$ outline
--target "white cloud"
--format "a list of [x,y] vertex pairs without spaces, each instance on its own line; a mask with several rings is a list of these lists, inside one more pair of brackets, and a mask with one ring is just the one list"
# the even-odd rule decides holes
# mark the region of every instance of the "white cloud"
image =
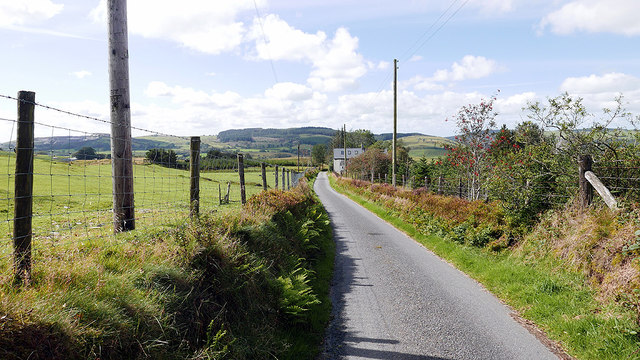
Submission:
[[512,11],[514,8],[513,0],[473,0],[472,5],[481,8],[483,12],[490,13],[504,13]]
[[310,34],[294,28],[276,15],[270,14],[265,17],[262,21],[262,27],[258,19],[254,19],[254,24],[247,37],[256,41],[257,58],[264,60],[311,60],[321,55],[327,37],[325,33],[320,31],[314,34]]
[[401,82],[401,88],[412,88],[415,90],[439,91],[444,89],[443,83],[452,83],[472,79],[477,79],[487,77],[496,72],[502,69],[496,61],[480,56],[467,55],[459,62],[454,62],[450,69],[442,69],[435,71],[431,77],[426,77],[418,75],[406,81]]
[[65,5],[53,3],[51,0],[7,0],[0,2],[0,26],[5,27],[18,26],[49,19],[60,13]]
[[272,88],[265,90],[265,96],[268,98],[272,98],[278,100],[298,101],[307,100],[311,98],[313,94],[313,90],[304,85],[288,82],[275,84]]
[[[128,2],[128,25],[130,33],[140,35],[144,37],[171,40],[191,49],[210,54],[217,54],[235,49],[241,44],[246,30],[244,24],[237,19],[242,12],[254,10],[254,2],[250,0],[224,1],[196,0],[183,0],[178,2],[166,0],[136,0]],[[106,0],[101,0],[99,5],[89,15],[97,22],[106,22]],[[257,0],[259,6],[265,0]]]
[[462,59],[461,63],[455,62],[454,63],[449,71],[445,69],[436,71],[433,77],[434,80],[439,82],[454,81],[461,81],[469,79],[477,79],[489,76],[499,70],[497,63],[494,60],[488,59],[482,56],[477,56],[467,55]]
[[638,13],[640,13],[640,1],[636,0],[575,0],[566,4],[559,9],[545,16],[540,23],[540,29],[543,30],[549,27],[552,32],[563,35],[571,34],[575,32],[606,32],[633,36],[640,35],[640,21],[638,21]]
[[358,79],[366,73],[367,69],[362,55],[356,52],[358,45],[358,38],[351,36],[347,30],[343,28],[339,28],[336,32],[334,39],[327,44],[324,51],[320,57],[313,59],[313,69],[308,80],[309,84],[315,89],[322,91],[339,91],[347,88],[354,87]]
[[[538,99],[538,95],[534,92],[523,92],[525,93],[516,94],[506,98],[500,98],[499,96],[495,102],[495,107],[497,112],[504,118],[514,118],[519,119],[519,115],[522,113],[522,109],[528,104],[526,103],[532,102]],[[514,124],[507,124],[512,126],[516,124]]]
[[407,61],[410,62],[415,62],[419,61],[423,59],[423,56],[418,55],[414,55]]
[[[257,18],[248,37],[256,41],[256,58],[263,60],[278,60],[301,61],[311,63],[312,69],[308,81],[309,85],[315,90],[324,91],[338,91],[355,86],[358,79],[366,73],[369,65],[357,51],[358,45],[358,38],[354,37],[344,28],[339,28],[332,39],[328,39],[327,35],[321,30],[314,34],[307,33],[292,27],[276,15],[271,14],[265,17],[261,27]],[[385,63],[379,63],[377,68],[384,68]]]
[[147,87],[145,91],[145,95],[152,98],[156,98],[165,97],[170,98],[171,102],[175,104],[193,106],[210,106],[222,108],[226,108],[231,107],[242,99],[240,95],[234,92],[228,91],[224,93],[215,93],[209,94],[203,91],[193,89],[179,86],[172,87],[160,81],[152,81]]
[[623,95],[626,109],[636,114],[640,113],[640,78],[635,76],[621,73],[609,73],[600,76],[594,75],[579,77],[573,77],[565,79],[561,86],[561,91],[570,93],[570,95],[582,97],[589,110],[593,112],[598,112],[603,108],[611,108],[615,106],[614,100],[618,95]]
[[379,70],[385,70],[389,68],[391,64],[390,62],[385,61],[381,61],[377,64],[376,68]]
[[593,74],[589,76],[579,77],[571,77],[564,80],[561,86],[561,91],[565,92],[580,94],[592,94],[609,92],[610,93],[623,93],[631,91],[636,91],[640,90],[640,78],[634,76],[621,73],[610,73],[600,76]]
[[93,74],[89,71],[85,70],[81,70],[79,71],[73,72],[70,74],[80,79],[82,79],[88,76],[92,75]]

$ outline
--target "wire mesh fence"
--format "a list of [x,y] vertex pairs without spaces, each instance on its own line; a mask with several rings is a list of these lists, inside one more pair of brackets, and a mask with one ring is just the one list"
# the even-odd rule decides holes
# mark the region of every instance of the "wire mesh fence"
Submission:
[[[473,182],[476,181],[463,176],[445,176],[423,177],[403,175],[399,175],[396,180],[397,186],[408,189],[416,189],[421,188],[431,193],[447,196],[453,196],[473,200],[501,199],[499,194],[519,194],[525,197],[522,201],[533,201],[530,197],[535,196],[537,202],[543,202],[549,207],[556,207],[565,205],[569,201],[574,200],[580,191],[580,177],[578,161],[574,167],[559,173],[532,174],[502,182],[498,192],[488,184],[496,179],[489,178],[481,179],[480,184]],[[611,193],[617,199],[627,203],[640,204],[640,159],[600,160],[594,163],[591,170]],[[390,174],[350,173],[349,177],[368,182],[392,184]],[[489,172],[488,177],[498,176]]]
[[[131,234],[114,235],[114,178],[112,164],[112,143],[123,140],[110,137],[111,122],[105,120],[42,105],[34,101],[29,104],[35,108],[35,120],[33,126],[32,162],[28,171],[33,183],[31,218],[32,226],[30,233],[34,262],[43,257],[59,256],[66,252],[81,251],[83,244],[98,242],[103,246],[112,246],[131,240]],[[179,221],[186,221],[190,215],[192,180],[189,139],[140,128],[131,127],[136,135],[131,145],[132,152],[127,159],[132,165],[132,218],[126,221],[134,221],[136,229],[152,229],[160,233],[167,231]],[[241,189],[245,190],[247,198],[267,188],[275,188],[277,176],[281,189],[291,188],[303,174],[268,166],[263,179],[261,162],[249,159],[245,160],[243,165],[245,184],[240,183],[238,158],[234,155],[212,149],[195,155],[199,157],[198,173],[199,213],[240,211]],[[0,230],[5,240],[0,245],[0,276],[10,277],[16,240],[14,224],[16,220],[16,190],[25,186],[16,170],[16,159],[23,149],[17,147],[16,131],[19,118],[1,117],[0,125],[6,137],[0,145],[0,211],[3,215],[0,224]],[[0,101],[19,103],[24,100],[2,94]],[[72,124],[81,121],[85,130],[59,124]],[[176,141],[166,142],[167,137]]]

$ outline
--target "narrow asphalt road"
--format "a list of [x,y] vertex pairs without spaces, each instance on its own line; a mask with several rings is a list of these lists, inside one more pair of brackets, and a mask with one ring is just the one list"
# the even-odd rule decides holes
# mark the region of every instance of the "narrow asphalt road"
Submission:
[[534,359],[558,359],[555,355],[510,316],[511,311],[475,282],[393,227],[368,211],[330,188],[326,173],[321,173],[315,184],[315,190],[330,215],[337,247],[335,270],[332,286],[333,317],[327,332],[322,359]]

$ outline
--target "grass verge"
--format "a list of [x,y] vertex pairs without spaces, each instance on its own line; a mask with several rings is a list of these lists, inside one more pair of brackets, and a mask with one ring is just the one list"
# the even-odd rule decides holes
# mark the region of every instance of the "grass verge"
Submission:
[[[290,191],[269,190],[252,197],[242,211],[202,215],[197,221],[177,221],[160,229],[128,232],[115,239],[109,237],[69,243],[39,252],[35,259],[32,281],[28,286],[14,287],[9,276],[0,278],[0,358],[5,359],[254,359],[258,358],[311,359],[317,354],[330,313],[328,292],[333,260],[333,245],[328,217],[307,184],[303,183]],[[0,273],[8,273],[11,265],[10,258],[0,258]]]
[[640,359],[640,342],[637,335],[640,331],[634,312],[615,303],[598,301],[598,293],[590,285],[583,273],[571,271],[557,259],[552,257],[530,258],[507,250],[497,253],[485,248],[479,248],[455,242],[421,232],[412,224],[401,219],[396,212],[369,200],[355,191],[345,184],[337,184],[334,178],[330,177],[331,184],[336,190],[345,194],[355,201],[406,233],[432,251],[481,283],[490,291],[516,310],[520,316],[533,322],[569,354],[579,359]]

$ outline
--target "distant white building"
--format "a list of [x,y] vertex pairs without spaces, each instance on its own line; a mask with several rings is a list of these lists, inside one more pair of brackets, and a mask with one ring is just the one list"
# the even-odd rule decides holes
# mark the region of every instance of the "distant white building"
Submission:
[[[336,148],[332,150],[334,154],[333,157],[333,168],[335,172],[342,173],[345,169],[345,153],[344,155],[345,149],[343,148]],[[347,160],[357,156],[365,152],[364,148],[347,148],[346,151],[347,151],[346,158]]]

